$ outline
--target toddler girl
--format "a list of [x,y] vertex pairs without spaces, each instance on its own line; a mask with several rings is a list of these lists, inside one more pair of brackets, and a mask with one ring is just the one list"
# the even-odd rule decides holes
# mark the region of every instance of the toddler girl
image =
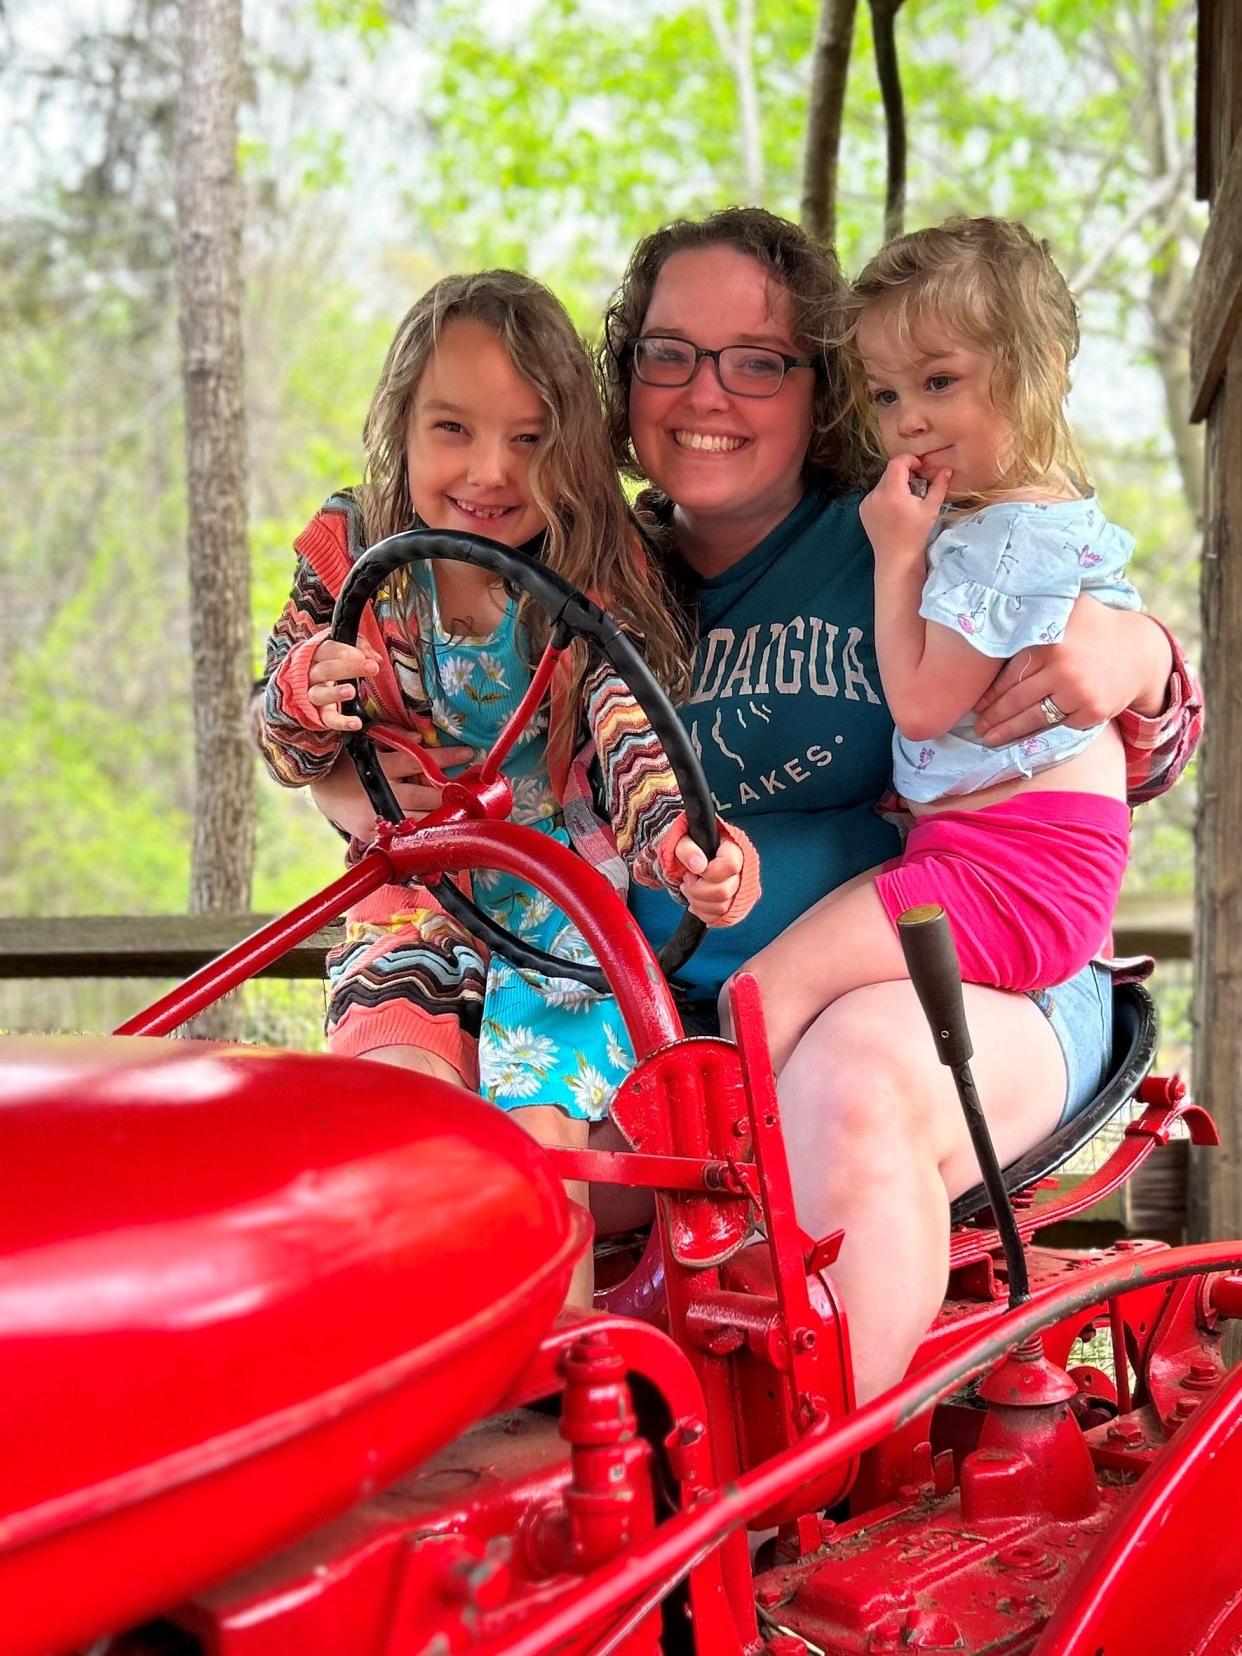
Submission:
[[[369,544],[412,526],[479,534],[534,555],[608,607],[642,638],[652,670],[675,692],[687,681],[686,653],[657,576],[644,562],[610,458],[592,368],[567,314],[546,287],[516,272],[492,271],[443,279],[413,306],[396,331],[364,426],[368,478],[360,489],[332,497],[299,538],[293,591],[270,638],[256,724],[261,752],[277,781],[297,787],[327,776],[357,720],[341,711],[357,685],[379,742],[386,724],[412,728],[454,769],[496,737],[530,683],[532,662],[549,630],[541,612],[482,569],[456,562],[415,563],[381,588],[363,618],[357,649],[327,639],[334,599],[354,561]],[[328,1046],[332,1051],[394,1063],[476,1087],[546,1142],[583,1146],[590,1121],[601,1119],[633,1058],[615,1002],[567,979],[551,979],[492,960],[422,887],[388,886],[348,914],[346,941],[329,956]],[[741,918],[758,894],[757,873],[743,837],[721,826],[722,846],[710,863],[687,836],[675,782],[637,706],[607,667],[589,671],[575,653],[574,666],[509,758],[516,820],[569,844],[568,815],[581,848],[622,888],[628,876],[679,891],[700,919],[727,924]],[[539,948],[590,960],[577,929],[539,892],[506,874],[475,873],[472,895],[496,920]],[[584,810],[591,759],[598,760],[610,834]]]
[[889,464],[860,509],[875,556],[875,650],[894,725],[894,785],[915,819],[901,858],[834,892],[756,957],[777,1071],[820,1010],[854,988],[906,976],[895,918],[913,904],[940,903],[948,913],[965,980],[1015,991],[1033,991],[1066,981],[1100,949],[1109,929],[1126,862],[1129,826],[1122,745],[1113,727],[1071,728],[1067,710],[1044,698],[1045,731],[1005,747],[987,748],[975,734],[973,709],[1003,663],[1028,646],[1057,643],[1080,592],[1117,607],[1138,608],[1139,599],[1123,573],[1134,542],[1104,516],[1089,488],[1063,410],[1079,334],[1075,305],[1046,248],[1016,222],[962,218],[894,240],[866,267],[853,288],[849,331],[856,391]]

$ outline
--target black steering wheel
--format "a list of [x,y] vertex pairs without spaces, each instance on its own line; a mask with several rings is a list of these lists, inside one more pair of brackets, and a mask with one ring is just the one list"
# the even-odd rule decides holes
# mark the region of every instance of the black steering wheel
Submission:
[[[331,639],[355,646],[363,610],[386,579],[398,569],[420,560],[446,559],[479,566],[533,597],[550,617],[552,643],[563,648],[575,636],[583,639],[607,660],[630,689],[662,746],[681,791],[689,835],[710,860],[718,846],[717,819],[706,779],[687,733],[668,698],[634,645],[614,620],[562,578],[525,553],[481,537],[433,530],[411,530],[390,537],[366,551],[352,567],[334,607]],[[605,994],[611,991],[601,968],[535,949],[490,918],[446,877],[435,882],[436,895],[445,907],[489,947],[517,966],[552,977],[571,978]],[[365,727],[348,735],[345,743],[377,818],[396,825],[404,818]],[[691,955],[705,933],[704,923],[687,912],[670,939],[656,952],[665,977],[671,977]],[[365,718],[357,695],[341,709],[354,717]]]

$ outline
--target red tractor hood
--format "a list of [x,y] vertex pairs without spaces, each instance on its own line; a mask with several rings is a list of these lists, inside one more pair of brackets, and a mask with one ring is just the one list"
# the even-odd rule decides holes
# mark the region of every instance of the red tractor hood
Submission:
[[0,1131],[6,1174],[0,1221],[0,1573],[7,1653],[61,1648],[142,1616],[280,1545],[385,1483],[445,1442],[502,1398],[558,1311],[584,1235],[537,1145],[494,1108],[452,1087],[377,1064],[184,1041],[30,1039],[0,1046]]

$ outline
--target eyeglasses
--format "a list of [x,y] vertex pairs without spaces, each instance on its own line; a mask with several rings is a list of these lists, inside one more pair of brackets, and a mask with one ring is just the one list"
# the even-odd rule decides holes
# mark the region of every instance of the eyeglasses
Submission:
[[715,350],[704,349],[678,337],[651,335],[637,338],[633,346],[633,370],[637,379],[646,384],[670,388],[686,386],[692,380],[702,359],[707,358],[714,362],[721,387],[731,394],[750,397],[770,397],[778,393],[788,369],[814,366],[815,358],[792,356],[767,347],[734,345]]

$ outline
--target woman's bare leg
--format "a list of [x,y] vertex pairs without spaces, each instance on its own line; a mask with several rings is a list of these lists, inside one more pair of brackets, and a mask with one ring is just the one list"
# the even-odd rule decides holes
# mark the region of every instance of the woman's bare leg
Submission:
[[[799,1043],[780,1077],[779,1096],[798,1221],[816,1239],[840,1226],[846,1234],[832,1277],[847,1309],[858,1399],[864,1401],[898,1382],[942,1301],[948,1277],[949,1202],[979,1179],[977,1164],[948,1070],[939,1063],[930,1033],[909,982],[891,982],[856,990],[823,1012]],[[1063,1107],[1067,1073],[1057,1037],[1038,1008],[1024,996],[968,985],[963,992],[975,1050],[972,1070],[1002,1166],[1008,1164],[1052,1131]]]

